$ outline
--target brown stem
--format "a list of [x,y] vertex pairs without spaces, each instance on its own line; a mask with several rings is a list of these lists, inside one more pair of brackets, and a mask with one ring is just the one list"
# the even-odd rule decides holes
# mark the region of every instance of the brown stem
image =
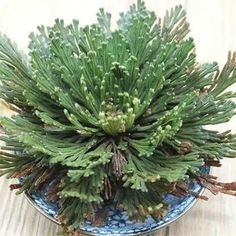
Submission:
[[111,199],[112,195],[112,187],[110,181],[108,177],[105,177],[104,180],[104,187],[105,197],[107,200]]
[[11,191],[13,191],[13,190],[21,188],[23,186],[20,184],[12,184],[9,186]]

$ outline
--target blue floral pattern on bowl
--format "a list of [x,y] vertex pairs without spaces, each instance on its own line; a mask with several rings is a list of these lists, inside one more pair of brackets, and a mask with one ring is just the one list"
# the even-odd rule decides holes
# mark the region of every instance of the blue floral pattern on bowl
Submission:
[[[90,221],[85,220],[84,224],[80,226],[80,228],[83,234],[92,235],[116,236],[135,235],[140,235],[149,233],[155,231],[168,225],[176,220],[186,212],[196,203],[197,199],[191,195],[184,197],[179,197],[169,194],[164,197],[164,201],[170,205],[170,207],[166,215],[161,219],[157,221],[150,216],[144,222],[140,223],[129,220],[128,215],[123,210],[119,209],[114,209],[112,206],[109,210],[108,216],[108,220],[106,224],[100,227],[96,227],[92,225]],[[36,191],[31,194],[26,193],[26,196],[33,205],[36,208],[43,214],[57,224],[56,217],[58,210],[58,205],[54,203],[49,202],[46,198],[46,193],[47,189],[45,188],[40,191]],[[197,193],[201,194],[204,190],[199,184],[191,182],[190,185],[191,190]],[[209,167],[203,167],[201,171],[203,173],[209,173]]]

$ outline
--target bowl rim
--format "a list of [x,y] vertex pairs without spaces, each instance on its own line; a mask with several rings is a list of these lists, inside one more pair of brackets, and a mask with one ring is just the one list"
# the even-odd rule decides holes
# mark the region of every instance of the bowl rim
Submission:
[[[131,233],[127,235],[132,236],[133,236],[140,235],[138,236],[144,235],[155,232],[156,231],[160,229],[162,229],[168,226],[175,221],[179,220],[182,216],[186,214],[198,201],[200,199],[194,198],[192,199],[190,203],[186,206],[182,212],[174,217],[155,228],[155,227],[149,230],[144,231],[135,233]],[[27,200],[30,204],[32,206],[40,213],[52,222],[58,225],[60,225],[62,224],[58,221],[52,216],[51,216],[44,211],[33,199],[30,194],[26,191],[25,190],[24,194]],[[98,236],[99,234],[90,233],[90,232],[81,229],[81,232],[86,235],[93,236]],[[199,195],[201,195],[204,193],[205,189],[206,188],[202,187],[201,188],[199,191]],[[114,236],[120,236],[123,234],[111,234]]]

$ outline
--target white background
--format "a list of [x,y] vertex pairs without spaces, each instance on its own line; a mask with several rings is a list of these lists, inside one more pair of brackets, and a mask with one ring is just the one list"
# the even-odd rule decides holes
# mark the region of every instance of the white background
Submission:
[[[86,0],[82,1],[78,0],[0,0],[0,32],[6,34],[23,49],[27,50],[28,36],[30,32],[35,30],[36,26],[41,24],[52,25],[55,18],[63,18],[68,24],[74,18],[79,19],[82,25],[95,22],[96,18],[95,14],[100,7],[103,7],[114,15],[113,24],[114,26],[120,12],[127,9],[129,4],[136,1],[124,0]],[[147,6],[157,12],[159,16],[164,16],[165,10],[180,3],[186,8],[191,28],[191,36],[194,37],[197,48],[197,54],[200,62],[213,61],[218,61],[222,66],[226,60],[228,50],[236,50],[236,0],[145,0]],[[201,202],[178,222],[171,225],[169,229],[163,230],[156,234],[159,236],[169,235],[174,236],[223,236],[221,235],[231,236],[235,235],[236,229],[236,198],[221,195],[216,197],[211,197],[208,203]],[[23,196],[15,197],[16,196],[7,189],[8,182],[0,178],[0,236],[56,236],[57,227],[48,221],[28,205]],[[236,180],[236,161],[226,161],[224,166],[213,172],[219,175],[221,180],[229,181]],[[225,129],[230,128],[236,131],[235,124],[235,120],[227,124],[221,125],[219,129]],[[5,112],[0,106],[0,115]]]

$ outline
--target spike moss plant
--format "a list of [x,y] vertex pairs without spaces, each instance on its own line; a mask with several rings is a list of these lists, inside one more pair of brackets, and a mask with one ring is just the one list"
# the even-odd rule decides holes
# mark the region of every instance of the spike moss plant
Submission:
[[186,14],[181,6],[177,6],[166,14],[163,20],[158,20],[154,12],[146,9],[144,2],[139,1],[126,13],[122,13],[115,30],[111,30],[111,15],[102,9],[97,15],[98,23],[82,28],[76,20],[67,27],[62,20],[56,20],[53,27],[38,26],[38,33],[30,34],[29,54],[24,56],[6,36],[0,36],[0,96],[16,114],[9,118],[1,118],[1,140],[5,143],[0,149],[0,174],[12,178],[24,177],[19,184],[11,185],[12,189],[18,188],[18,193],[35,190],[50,182],[50,187],[47,194],[49,200],[58,202],[60,208],[57,219],[73,230],[77,230],[86,217],[96,224],[106,220],[106,208],[110,205],[124,209],[133,220],[144,220],[149,214],[157,219],[166,213],[168,207],[163,201],[163,194],[170,193],[180,196],[191,193],[197,197],[206,198],[190,191],[187,184],[189,180],[196,181],[214,193],[221,192],[236,195],[236,183],[219,183],[214,176],[201,174],[200,169],[203,165],[220,166],[220,160],[224,157],[234,157],[236,153],[236,136],[229,131],[221,133],[207,129],[206,125],[214,125],[229,121],[234,114],[236,105],[230,98],[236,97],[236,93],[226,89],[236,82],[236,53],[229,53],[227,62],[220,72],[217,63],[200,64],[196,61],[195,46],[192,38],[188,38],[189,25],[186,21]]

